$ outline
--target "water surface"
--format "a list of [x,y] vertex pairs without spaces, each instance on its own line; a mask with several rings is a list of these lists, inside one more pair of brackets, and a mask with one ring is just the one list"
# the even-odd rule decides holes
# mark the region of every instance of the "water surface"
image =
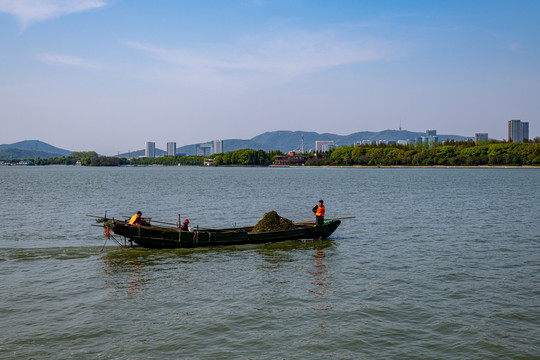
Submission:
[[[4,359],[35,358],[68,358],[137,359],[160,358],[213,359],[301,359],[306,358],[379,359],[465,359],[538,358],[540,346],[540,169],[399,169],[158,168],[0,167],[0,357]],[[122,249],[105,242],[102,232],[87,215],[129,216],[138,210],[151,218],[171,223],[188,216],[192,225],[211,227],[254,225],[266,211],[274,210],[293,221],[312,220],[311,209],[320,198],[325,200],[327,217],[357,216],[344,222],[329,240],[191,249],[169,250]]]

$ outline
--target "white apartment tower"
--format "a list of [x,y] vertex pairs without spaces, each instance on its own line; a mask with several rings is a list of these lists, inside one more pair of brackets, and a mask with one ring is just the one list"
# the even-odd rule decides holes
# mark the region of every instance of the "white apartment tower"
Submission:
[[520,143],[529,138],[529,122],[523,122],[520,120],[508,120],[508,141]]
[[222,140],[214,140],[214,149],[213,153],[217,154],[222,153],[223,153],[223,144]]
[[327,152],[331,146],[334,146],[334,141],[315,141],[315,148],[316,152]]
[[477,143],[483,141],[487,141],[488,139],[488,133],[475,133],[475,142]]
[[155,158],[155,142],[146,142],[145,151],[145,157],[150,158]]
[[176,156],[176,142],[168,142],[167,145],[167,156]]

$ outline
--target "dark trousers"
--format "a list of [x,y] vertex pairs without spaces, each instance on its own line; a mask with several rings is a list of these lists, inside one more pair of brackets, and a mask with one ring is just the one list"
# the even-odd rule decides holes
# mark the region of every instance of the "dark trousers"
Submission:
[[324,221],[324,216],[316,216],[316,226],[319,225],[323,225]]

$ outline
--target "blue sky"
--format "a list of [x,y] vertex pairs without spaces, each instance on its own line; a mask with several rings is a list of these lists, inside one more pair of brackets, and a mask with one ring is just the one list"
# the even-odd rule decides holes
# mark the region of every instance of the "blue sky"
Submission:
[[529,121],[531,137],[540,136],[540,0],[496,1],[384,1],[231,0],[225,1],[54,0],[0,0],[0,144],[30,139],[37,139],[74,151],[94,150],[109,155],[143,148],[145,141],[155,141],[157,147],[164,149],[167,141],[176,141],[178,146],[218,139],[238,138],[247,139],[266,131],[281,130],[299,130],[345,134],[356,132],[403,128],[412,131],[437,129],[438,133],[471,136],[476,132],[487,132],[493,138],[507,138],[507,120],[514,119]]

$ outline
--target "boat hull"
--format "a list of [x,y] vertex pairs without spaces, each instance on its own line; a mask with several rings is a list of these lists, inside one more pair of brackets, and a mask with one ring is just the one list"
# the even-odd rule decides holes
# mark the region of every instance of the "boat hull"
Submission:
[[249,232],[253,227],[234,229],[182,231],[176,228],[169,228],[153,226],[141,226],[128,224],[124,221],[114,220],[104,222],[104,226],[109,227],[115,234],[123,236],[141,247],[157,249],[186,248],[228,245],[253,244],[276,242],[289,240],[308,239],[324,239],[331,235],[337,228],[341,224],[341,220],[326,220],[323,225],[315,226],[299,226],[295,229],[270,232],[256,233]]

